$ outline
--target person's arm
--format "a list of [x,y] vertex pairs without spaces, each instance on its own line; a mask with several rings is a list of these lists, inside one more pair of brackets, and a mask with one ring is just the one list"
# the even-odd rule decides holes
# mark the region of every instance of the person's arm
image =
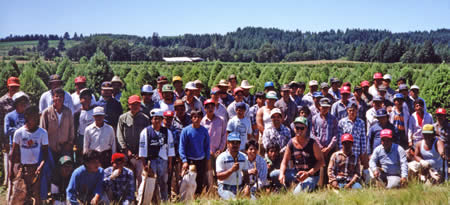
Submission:
[[111,127],[110,132],[110,145],[112,149],[112,154],[116,153],[116,147],[117,149],[116,143],[116,139],[114,129],[115,128]]
[[216,162],[217,174],[217,179],[222,181],[225,180],[231,176],[233,172],[239,170],[239,164],[238,162],[234,163],[232,167],[230,169],[223,171],[219,170],[222,166],[223,168],[223,164],[220,163],[222,163],[221,160],[218,159]]
[[256,116],[256,121],[257,127],[260,132],[263,132],[264,130],[263,114],[264,112],[263,113],[263,108],[259,108],[261,109],[258,109]]
[[283,159],[280,166],[280,171],[279,180],[281,184],[285,184],[285,174],[289,161],[290,161],[291,153],[289,146],[286,146],[286,149],[284,154]]
[[258,169],[258,178],[262,185],[266,185],[265,184],[267,180],[268,172],[267,163],[262,157],[258,157],[257,155],[257,160],[258,158],[260,159],[259,161],[260,165]]
[[445,148],[444,143],[440,140],[438,140],[436,144],[436,147],[438,152],[441,157],[441,158],[445,159],[446,155],[445,154]]
[[78,205],[79,203],[77,199],[78,188],[77,185],[78,177],[79,177],[77,172],[75,171],[72,175],[69,182],[68,186],[66,190],[66,195],[67,199],[70,203],[70,204],[74,205]]
[[414,118],[412,114],[409,118],[408,127],[408,143],[410,147],[410,149],[413,145],[413,138],[415,123],[416,123]]
[[[145,128],[141,131],[139,141],[139,145],[138,156],[146,163],[145,157],[146,158],[148,153],[147,146],[148,148],[147,141],[147,128]],[[141,176],[136,176],[139,177]]]
[[262,137],[262,142],[264,149],[267,149],[267,147],[270,141],[269,139],[269,135],[268,131],[270,130],[267,129],[265,130],[264,131]]
[[[74,118],[72,113],[70,113],[69,120],[69,129],[68,133],[69,135],[69,141],[70,147],[72,150],[68,150],[70,151],[74,151],[73,150],[73,145],[75,144],[75,134],[76,130],[75,132],[74,122]],[[73,112],[73,108],[72,106],[72,110]]]
[[179,151],[180,159],[181,159],[183,163],[187,163],[187,159],[185,151],[186,149],[185,145],[186,147],[187,142],[185,138],[188,136],[186,136],[187,134],[187,130],[188,129],[184,128],[181,133],[180,138]]
[[316,172],[320,170],[320,168],[324,166],[325,165],[325,161],[323,155],[319,146],[315,141],[313,145],[314,156],[316,159],[317,160],[313,168],[312,168],[308,171],[308,175],[311,176],[313,176]]
[[205,127],[204,129],[205,133],[204,131],[205,138],[204,147],[203,147],[206,159],[207,160],[209,160],[211,155],[210,154],[210,137],[207,129]]
[[124,137],[124,132],[123,134],[124,128],[124,122],[126,117],[125,114],[119,117],[119,121],[117,127],[116,134],[117,136],[117,140],[119,144],[121,150],[126,154],[127,154],[127,148],[126,143]]
[[42,113],[40,117],[40,123],[39,127],[40,127],[46,130],[48,129],[48,120],[46,112],[47,113],[46,111],[42,111]]
[[103,193],[103,179],[104,173],[103,175],[103,170],[99,170],[97,174],[95,190],[94,188],[94,194],[95,194],[91,202],[91,204],[93,200],[94,201],[98,203],[99,202],[101,197]]
[[377,166],[378,160],[379,162],[378,158],[378,154],[379,155],[377,151],[377,149],[375,149],[370,158],[369,163],[369,165],[370,171],[371,169],[373,173],[374,171],[374,175],[378,167]]
[[350,188],[354,185],[352,184],[355,184],[360,177],[360,164],[361,164],[359,159],[357,159],[357,162],[355,166],[355,174],[354,174],[352,179],[351,180],[346,186],[346,188]]
[[89,137],[90,139],[89,132],[89,125],[85,130],[83,144],[83,153],[87,153],[88,149],[89,151],[90,142]]
[[420,152],[420,148],[421,144],[425,141],[421,140],[423,141],[418,141],[420,142],[416,143],[414,153],[414,160],[418,162],[420,162],[422,159],[423,161],[423,159]]
[[338,166],[335,163],[335,159],[337,156],[337,152],[333,153],[330,159],[327,170],[328,173],[329,183],[330,184],[335,188],[337,188],[336,185],[337,185],[336,178],[335,170],[336,170],[335,166]]
[[400,159],[401,173],[401,178],[403,179],[407,179],[408,175],[408,165],[406,153],[405,153],[404,149],[399,146],[398,145],[398,150]]
[[220,143],[219,148],[220,151],[224,150],[225,148],[226,143],[227,135],[226,127],[227,125],[224,119],[221,119],[222,125],[222,130]]

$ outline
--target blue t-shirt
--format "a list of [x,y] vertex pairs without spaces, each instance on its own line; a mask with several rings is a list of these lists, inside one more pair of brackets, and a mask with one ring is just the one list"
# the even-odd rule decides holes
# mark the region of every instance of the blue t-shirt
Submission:
[[66,190],[67,194],[67,200],[72,204],[79,204],[77,200],[84,202],[89,202],[97,194],[101,196],[103,191],[103,180],[104,174],[102,168],[98,168],[98,172],[92,173],[88,172],[85,166],[83,165],[74,170],[71,177],[69,184]]
[[205,159],[209,160],[210,154],[210,137],[206,128],[202,126],[198,128],[193,128],[191,124],[183,129],[180,136],[180,140],[179,151],[180,157],[183,162],[187,162],[188,159],[193,160],[200,160]]

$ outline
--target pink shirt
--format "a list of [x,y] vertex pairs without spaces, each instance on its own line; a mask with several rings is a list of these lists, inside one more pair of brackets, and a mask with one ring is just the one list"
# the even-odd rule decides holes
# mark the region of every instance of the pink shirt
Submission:
[[220,117],[214,115],[213,119],[211,120],[206,117],[208,116],[204,116],[201,122],[201,125],[205,127],[208,131],[208,133],[210,136],[210,151],[214,153],[215,152],[219,150],[221,151],[224,150],[226,142],[226,124],[224,120]]

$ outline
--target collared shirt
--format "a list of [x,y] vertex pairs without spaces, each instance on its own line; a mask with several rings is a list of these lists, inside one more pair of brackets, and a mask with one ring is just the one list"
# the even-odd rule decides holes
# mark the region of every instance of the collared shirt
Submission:
[[269,128],[264,130],[262,138],[263,145],[266,150],[267,148],[267,147],[271,142],[279,145],[282,151],[285,147],[291,138],[291,133],[289,129],[285,126],[281,124],[279,129],[272,127]]
[[[228,118],[229,117],[230,119],[237,115],[236,110],[236,103],[238,102],[234,101],[227,107]],[[246,106],[245,113],[245,118],[250,118],[249,111],[249,107],[251,107],[247,104],[244,105]]]
[[95,150],[99,152],[107,151],[108,150],[112,150],[112,154],[116,152],[116,147],[115,136],[114,132],[113,127],[105,123],[104,123],[102,127],[97,127],[96,123],[94,122],[85,129],[84,139],[83,152],[85,153],[89,150]]
[[121,106],[120,102],[115,99],[116,98],[111,98],[110,100],[106,101],[104,99],[100,99],[96,104],[96,106],[100,106],[104,108],[105,116],[105,122],[114,127],[117,127],[118,120],[120,116],[123,112],[122,106]]
[[[167,143],[166,143],[161,146],[158,154],[160,158],[164,160],[168,160],[170,156],[171,157],[174,157],[175,155],[173,136],[172,132],[168,129],[167,136]],[[140,135],[139,144],[139,157],[145,157],[143,158],[149,157],[148,154],[149,138],[147,132],[148,128],[146,128],[141,131]],[[164,142],[163,136],[160,131],[153,130],[155,131],[155,132],[158,136],[160,140],[158,140]]]
[[108,167],[108,168],[104,170],[104,178],[103,182],[105,188],[111,190],[112,194],[112,199],[113,201],[117,201],[121,200],[123,201],[127,200],[130,202],[134,200],[135,198],[134,194],[135,190],[135,180],[133,172],[129,169],[125,167],[122,170],[121,174],[117,177],[114,179],[110,179],[111,174],[112,176],[113,170],[114,172],[113,167]]
[[41,152],[41,147],[49,144],[47,132],[43,128],[38,127],[37,131],[31,132],[24,126],[20,127],[14,134],[13,143],[19,144],[20,152],[20,160],[22,164],[37,164],[39,161],[39,156]]
[[[39,110],[41,114],[44,110],[54,104],[53,103],[53,102],[51,90],[44,92],[41,96],[39,103]],[[68,92],[64,91],[65,92],[64,101],[64,106],[65,106],[71,110],[72,114],[73,114],[75,110],[74,109],[72,98],[70,94]]]
[[[268,184],[267,178],[268,172],[267,163],[264,158],[263,159],[260,155],[256,154],[255,160],[251,161],[250,161],[246,155],[248,164],[248,169],[254,169],[256,164],[256,168],[258,172],[257,175],[258,175],[257,180],[258,178],[258,183],[260,187],[264,186]],[[250,177],[256,177],[251,175],[250,175]]]
[[[355,122],[352,121],[347,118],[349,117],[345,117],[339,121],[339,127],[338,136],[342,136],[344,133],[348,133],[352,135],[354,140],[352,150],[353,154],[358,158],[361,154],[366,153],[367,144],[366,143],[366,136],[365,125],[363,121],[359,118],[356,118]],[[342,149],[342,144],[340,139],[339,142],[339,148]]]
[[366,113],[369,108],[369,107],[366,102],[362,99],[359,100],[359,101],[354,97],[350,98],[349,101],[351,101],[357,104],[357,116],[365,122],[366,120]]
[[347,183],[351,181],[355,176],[360,177],[360,161],[359,161],[357,156],[355,156],[352,152],[352,155],[348,156],[341,150],[338,151],[332,154],[328,167],[328,176],[330,185],[333,181],[337,181],[339,183]]
[[249,119],[245,118],[243,118],[241,119],[236,116],[234,118],[230,119],[230,120],[227,125],[227,131],[230,132],[235,132],[239,134],[241,141],[240,148],[241,152],[243,150],[245,150],[245,145],[247,142],[247,138],[249,134],[252,134],[252,130],[251,125]]
[[307,107],[308,103],[302,98],[305,96],[301,95],[302,96],[297,95],[293,96],[294,95],[290,95],[290,99],[296,103],[297,107],[298,108],[302,106],[305,106],[306,105]]
[[8,113],[5,117],[4,124],[4,133],[7,138],[8,141],[5,142],[8,142],[11,146],[12,144],[13,138],[15,131],[21,127],[25,124],[25,120],[24,115],[23,113],[19,113],[15,110],[12,110],[14,111]]
[[366,130],[369,130],[370,127],[377,123],[378,123],[378,119],[375,117],[376,113],[376,111],[374,107],[370,108],[366,113],[366,126],[368,129]]
[[445,121],[442,126],[437,122],[433,124],[436,134],[439,136],[440,140],[444,142],[447,146],[450,142],[449,136],[450,130],[450,123]]
[[[427,113],[427,108],[426,103],[424,99],[420,97],[418,97],[416,98],[422,100],[424,104],[423,108],[425,113],[426,111]],[[413,103],[414,105],[414,101],[417,100],[415,99],[411,96],[409,96],[410,99]]]
[[[113,98],[119,102],[120,102],[121,96],[122,96],[122,92],[120,91],[119,93],[115,95],[113,94],[114,95]],[[101,97],[100,95],[99,101],[102,100],[104,100],[102,95]]]
[[139,148],[139,143],[140,135],[141,131],[149,125],[150,121],[148,116],[141,112],[136,113],[136,115],[132,115],[131,111],[128,111],[120,116],[119,121],[116,132],[117,138],[119,145],[122,150],[128,149],[134,154],[138,154]]
[[[256,120],[256,116],[258,111],[260,107],[259,108],[258,104],[257,104],[253,105],[253,106],[249,108],[249,113],[250,121],[252,126],[257,124]],[[259,131],[258,129],[254,129],[253,131],[253,135],[256,136],[258,135]]]
[[145,115],[150,116],[150,112],[154,107],[154,102],[152,101],[151,103],[147,104],[145,104],[142,100],[141,105],[141,109],[139,110],[145,114]]
[[226,98],[219,98],[219,103],[221,103],[226,107],[234,101],[234,97],[229,94],[228,95],[227,93]]
[[311,92],[308,92],[305,96],[304,94],[303,101],[309,106],[315,105],[314,104],[313,97]]
[[174,93],[174,97],[175,95],[176,99],[184,99],[182,98],[186,95],[184,90],[181,91],[181,93],[178,93],[175,89]]
[[[81,110],[82,105],[81,105],[80,101],[80,97],[78,93],[76,92],[72,93],[71,96],[73,104],[73,108],[74,106],[73,112],[75,113]],[[92,93],[91,104],[92,105],[94,105],[96,102],[95,96]]]
[[254,104],[256,103],[255,100],[256,102],[254,95],[248,94],[250,95],[246,97],[245,95],[243,101],[250,106],[256,105]]
[[175,116],[174,121],[175,122],[180,123],[178,124],[182,125],[182,129],[183,128],[191,124],[192,122],[191,117],[189,113],[185,113],[184,117],[185,118],[181,119],[177,116]]
[[403,148],[397,144],[393,143],[390,150],[387,154],[382,144],[375,148],[374,152],[371,157],[369,163],[370,168],[373,172],[378,166],[380,164],[383,172],[384,172],[389,176],[393,175],[397,176],[401,176],[403,178],[408,178],[408,167],[406,154]]
[[318,114],[320,114],[319,108],[316,107],[314,103],[312,106],[309,106],[309,111],[310,109],[311,115],[309,116],[312,120],[312,117]]
[[61,110],[62,115],[61,119],[61,123],[58,123],[57,111],[54,106],[50,106],[43,111],[41,116],[40,123],[40,127],[44,128],[48,132],[49,146],[51,150],[58,153],[62,150],[64,144],[71,144],[74,142],[75,136],[74,117],[73,119],[72,113],[67,107],[63,106]]
[[95,122],[95,120],[93,116],[93,108],[88,109],[90,110],[80,110],[80,111],[75,113],[74,116],[74,122],[76,130],[78,134],[79,135],[83,136],[85,132],[86,127]]
[[222,117],[223,120],[227,123],[230,118],[229,118],[227,109],[222,103],[218,103],[215,108],[215,115],[221,117]]
[[423,119],[421,124],[422,126],[420,126],[420,123],[417,117],[417,112],[415,112],[410,116],[408,124],[408,142],[413,143],[414,146],[418,141],[419,141],[423,139],[422,128],[424,124],[432,124],[434,123],[431,114],[428,113],[424,111],[424,114]]
[[[377,146],[381,145],[381,138],[380,136],[381,130],[386,129],[390,129],[394,134],[395,129],[393,125],[389,123],[387,123],[384,127],[379,123],[377,121],[377,123],[371,126],[368,132],[367,139],[367,152],[369,155],[372,154],[372,153]],[[393,136],[393,141],[394,143],[398,142],[398,140],[397,136]]]
[[325,118],[326,119],[322,119],[320,114],[313,116],[312,121],[311,133],[314,139],[318,142],[319,146],[324,147],[335,146],[337,142],[338,132],[338,122],[336,118],[329,113],[328,113]]
[[347,109],[347,107],[350,102],[351,101],[347,101],[347,104],[345,104],[341,101],[343,100],[339,100],[333,104],[330,111],[331,115],[335,116],[336,117],[338,121],[348,116]]
[[237,158],[235,160],[229,151],[227,150],[219,155],[216,160],[216,172],[219,173],[229,170],[234,164],[236,160],[239,164],[239,170],[238,170],[234,172],[226,179],[222,180],[218,180],[219,183],[229,185],[234,185],[234,186],[243,184],[242,183],[243,178],[243,174],[242,171],[246,171],[249,169],[248,166],[247,158],[245,154],[241,152],[238,152]]
[[[3,126],[5,122],[4,121],[6,114],[14,110],[15,109],[13,105],[14,105],[14,103],[12,99],[12,96],[11,98],[7,92],[5,95],[0,98],[0,126]],[[7,132],[6,131],[5,129],[3,133],[2,131],[0,134],[0,141],[4,140],[3,139],[3,134]]]
[[289,98],[289,101],[287,102],[282,98],[275,103],[275,107],[279,108],[283,114],[283,123],[285,126],[289,126],[291,122],[293,122],[295,118],[297,115],[297,104]]
[[334,99],[334,101],[337,101],[341,99],[341,94],[339,90],[335,91],[332,90],[334,89],[329,89],[328,92]]
[[184,96],[183,99],[185,105],[186,111],[186,113],[190,113],[189,114],[195,109],[201,110],[204,116],[206,113],[202,104],[200,100],[198,100],[194,95],[192,102],[190,103],[187,102],[187,96]]
[[215,115],[214,115],[211,121],[207,116],[204,116],[201,122],[201,125],[205,127],[208,131],[210,138],[210,152],[216,153],[214,152],[219,151],[221,151],[225,149],[226,141],[226,123],[219,117]]

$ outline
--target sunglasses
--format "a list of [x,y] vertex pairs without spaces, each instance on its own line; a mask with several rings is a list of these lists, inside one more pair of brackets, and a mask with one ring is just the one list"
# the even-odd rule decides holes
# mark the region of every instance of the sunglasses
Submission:
[[303,130],[307,127],[301,126],[296,126],[295,129],[298,130]]

